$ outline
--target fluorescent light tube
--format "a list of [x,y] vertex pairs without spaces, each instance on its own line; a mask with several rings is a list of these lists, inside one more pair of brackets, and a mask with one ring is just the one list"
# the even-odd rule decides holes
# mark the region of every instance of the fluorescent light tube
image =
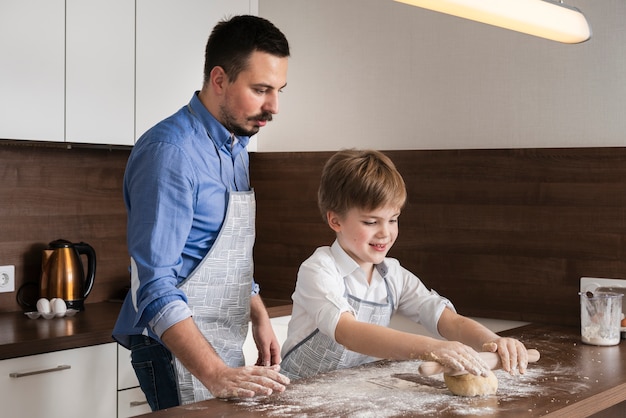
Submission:
[[547,0],[395,0],[395,1],[459,17],[552,40],[564,43],[581,43],[591,38],[591,30],[587,21],[583,14],[576,8]]

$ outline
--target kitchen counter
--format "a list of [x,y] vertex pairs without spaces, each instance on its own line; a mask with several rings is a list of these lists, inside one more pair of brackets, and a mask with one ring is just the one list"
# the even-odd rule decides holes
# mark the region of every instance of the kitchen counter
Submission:
[[82,347],[113,342],[111,334],[121,306],[119,302],[102,302],[102,303],[85,304],[85,310],[77,313],[72,317],[68,317],[48,319],[30,319],[21,312],[0,313],[0,360],[55,351]]
[[[42,318],[30,319],[21,312],[0,313],[0,360],[94,345],[113,342],[111,334],[119,312],[121,308],[121,302],[99,302],[85,305],[85,310],[72,317],[55,318],[46,320]],[[282,316],[291,314],[291,305],[270,306],[272,302],[266,302],[270,317]]]
[[540,361],[530,364],[526,375],[513,377],[500,370],[495,372],[499,382],[498,393],[492,396],[471,398],[455,396],[448,391],[441,376],[423,377],[416,373],[418,361],[397,362],[383,361],[356,368],[337,371],[292,383],[286,392],[266,397],[237,400],[211,400],[146,414],[151,418],[220,416],[224,418],[269,417],[325,417],[329,416],[354,417],[437,416],[442,417],[465,416],[527,417],[532,416],[567,417],[586,417],[605,410],[626,400],[626,342],[616,346],[604,347],[585,345],[580,342],[580,330],[576,328],[532,324],[500,333],[518,338],[530,348],[536,348],[541,354]]

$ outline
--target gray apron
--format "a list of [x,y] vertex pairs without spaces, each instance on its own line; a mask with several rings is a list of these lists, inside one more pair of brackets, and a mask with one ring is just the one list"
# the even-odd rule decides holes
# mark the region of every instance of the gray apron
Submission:
[[[250,316],[250,300],[252,288],[253,268],[253,259],[252,254],[255,237],[255,200],[253,191],[235,192],[231,190],[224,223],[215,242],[208,253],[198,266],[179,287],[186,295],[195,323],[223,361],[230,367],[240,367],[245,365],[242,347],[247,335]],[[175,364],[181,405],[213,398],[208,389],[175,358]]]
[[[290,350],[281,361],[281,373],[293,379],[303,378],[338,369],[354,367],[363,364],[378,360],[377,358],[351,351],[316,329],[316,330]],[[351,295],[346,292],[345,296],[356,313],[356,319],[359,321],[388,327],[394,310],[394,306],[389,289],[388,281],[384,278],[387,291],[387,302],[382,304],[362,300]]]

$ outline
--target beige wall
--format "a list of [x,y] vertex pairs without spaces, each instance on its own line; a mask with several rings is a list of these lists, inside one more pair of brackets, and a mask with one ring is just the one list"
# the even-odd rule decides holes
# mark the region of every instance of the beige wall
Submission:
[[387,0],[259,0],[259,14],[271,20],[285,32],[292,45],[288,84],[281,99],[281,113],[260,135],[257,151],[325,151],[346,147],[372,147],[382,149],[428,149],[625,146],[626,137],[626,2],[622,0],[566,0],[567,4],[577,7],[586,15],[592,26],[593,36],[589,42],[576,45],[566,45],[436,13]]

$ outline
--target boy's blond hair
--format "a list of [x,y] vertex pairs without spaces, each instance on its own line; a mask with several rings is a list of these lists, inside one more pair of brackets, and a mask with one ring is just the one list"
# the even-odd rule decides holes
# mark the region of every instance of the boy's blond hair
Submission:
[[336,153],[327,161],[324,167],[318,192],[318,205],[324,221],[328,211],[332,211],[343,217],[351,209],[373,210],[390,205],[402,209],[406,201],[407,195],[404,180],[389,157],[376,150],[366,150],[346,149]]

